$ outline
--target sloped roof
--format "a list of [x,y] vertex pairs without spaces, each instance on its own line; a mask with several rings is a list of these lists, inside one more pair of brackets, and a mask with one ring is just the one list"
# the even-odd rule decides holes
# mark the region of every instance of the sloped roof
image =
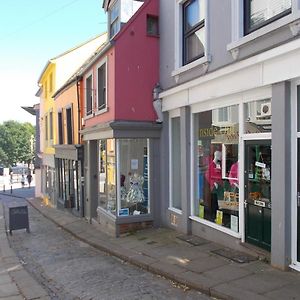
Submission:
[[76,50],[83,46],[100,37],[106,34],[106,32],[103,33],[98,35],[70,49],[48,60],[48,61],[44,67],[38,79],[38,83],[40,82],[43,76],[43,75],[51,63],[52,63],[56,62],[54,61],[70,53],[71,52]]
[[82,64],[66,82],[60,89],[56,91],[53,95],[54,98],[69,86],[77,81],[84,73],[93,63],[96,60],[103,55],[103,53],[109,49],[112,45],[108,40],[107,42],[98,47],[96,51]]

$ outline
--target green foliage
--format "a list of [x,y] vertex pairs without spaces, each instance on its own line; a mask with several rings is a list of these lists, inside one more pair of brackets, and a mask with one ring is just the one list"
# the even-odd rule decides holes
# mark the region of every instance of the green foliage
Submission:
[[34,139],[35,129],[30,123],[20,123],[16,121],[7,121],[0,125],[0,164],[1,164],[7,167],[12,166],[18,163],[22,162],[29,163],[33,160],[34,154],[33,143]]

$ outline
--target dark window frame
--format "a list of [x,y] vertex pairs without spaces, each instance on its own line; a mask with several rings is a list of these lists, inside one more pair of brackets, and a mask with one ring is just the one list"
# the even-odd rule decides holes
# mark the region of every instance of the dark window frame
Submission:
[[58,113],[58,144],[62,144],[64,143],[63,128],[63,112],[61,111],[59,112]]
[[244,36],[249,34],[279,19],[286,16],[291,13],[292,9],[293,8],[290,8],[280,13],[265,21],[258,24],[259,25],[253,26],[251,29],[251,8],[250,4],[251,0],[245,0],[243,1],[244,7]]
[[190,0],[183,3],[182,8],[182,22],[183,20],[182,26],[182,30],[183,46],[182,44],[183,50],[183,54],[182,58],[183,62],[183,65],[186,65],[200,58],[205,56],[205,44],[204,46],[204,50],[203,54],[198,55],[194,57],[191,59],[187,59],[186,55],[187,53],[186,49],[187,47],[187,39],[194,34],[199,30],[205,27],[205,19],[201,20],[191,28],[188,30],[186,30],[186,13],[187,7],[191,4],[196,1],[202,1],[200,0]]
[[[148,36],[159,37],[159,17],[154,15],[148,14],[147,14],[146,18],[146,22],[147,34]],[[153,30],[153,28],[152,24],[155,24],[156,26],[156,31]],[[154,23],[151,23],[152,22]]]
[[71,145],[72,143],[73,145],[73,122],[72,107],[67,107],[65,111],[66,111],[66,131],[67,135],[66,140],[67,144]]
[[[87,76],[85,82],[85,89],[86,89],[85,93],[86,97],[86,116],[92,115],[93,113],[93,78],[92,74],[91,74]],[[90,82],[89,84],[87,83]],[[88,105],[89,104],[91,105]]]

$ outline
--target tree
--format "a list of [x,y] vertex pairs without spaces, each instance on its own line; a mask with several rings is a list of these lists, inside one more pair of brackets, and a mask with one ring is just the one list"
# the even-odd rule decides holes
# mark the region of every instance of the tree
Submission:
[[30,163],[34,156],[33,150],[33,146],[32,142],[34,138],[35,128],[29,123],[20,123],[16,121],[7,121],[0,125],[0,162],[7,166],[12,166],[18,163],[23,162]]

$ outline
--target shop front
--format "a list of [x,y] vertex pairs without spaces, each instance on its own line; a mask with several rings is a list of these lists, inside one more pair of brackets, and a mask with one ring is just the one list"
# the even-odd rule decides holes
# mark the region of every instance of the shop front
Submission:
[[44,201],[46,205],[55,206],[56,206],[55,191],[55,168],[54,155],[46,154],[44,153],[42,157],[41,176],[41,192],[43,197],[43,201]]
[[[155,226],[155,208],[158,204],[159,190],[159,158],[158,153],[159,147],[160,125],[141,123],[141,130],[131,128],[125,132],[123,126],[119,129],[115,129],[111,131],[112,137],[107,137],[107,132],[99,131],[93,134],[87,130],[84,135],[84,139],[91,137],[100,136],[97,139],[87,140],[87,149],[86,157],[88,161],[86,165],[87,183],[87,189],[86,198],[90,201],[87,216],[93,222],[100,225],[106,232],[114,236],[118,236],[127,232],[150,227]],[[90,174],[98,174],[91,178]]]
[[193,150],[194,156],[193,163],[194,193],[191,207],[192,213],[192,220],[219,230],[232,236],[244,239],[248,243],[270,250],[271,240],[271,121],[271,114],[262,112],[266,107],[271,108],[271,97],[217,108],[209,110],[192,113]]
[[82,178],[83,170],[83,145],[56,145],[55,164],[57,180],[56,179],[57,184],[56,188],[57,208],[63,208],[70,209],[72,213],[78,216],[83,216],[84,212],[83,201],[83,197],[84,187]]
[[[174,110],[169,112],[169,139],[170,143],[169,178],[169,204],[167,215],[170,226],[178,230],[197,235],[218,242],[222,241],[226,246],[242,250],[240,242],[247,243],[271,252],[272,220],[272,203],[271,198],[272,164],[272,103],[273,87],[263,88],[205,102]],[[177,176],[186,172],[187,176]],[[190,168],[184,169],[190,163]]]

